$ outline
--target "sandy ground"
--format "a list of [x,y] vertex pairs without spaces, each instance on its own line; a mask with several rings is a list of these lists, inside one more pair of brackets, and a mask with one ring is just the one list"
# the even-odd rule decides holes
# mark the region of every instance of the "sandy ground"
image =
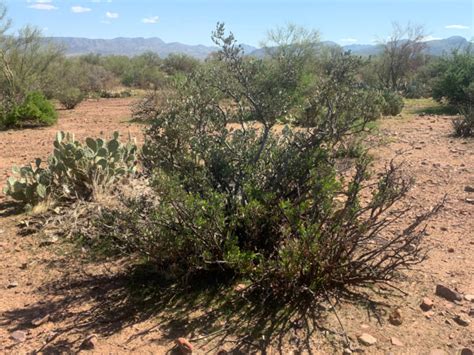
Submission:
[[[98,353],[173,353],[174,339],[181,336],[191,339],[197,353],[215,354],[224,349],[235,354],[249,353],[320,354],[344,352],[337,334],[339,325],[331,311],[323,318],[329,330],[300,331],[301,325],[296,324],[286,330],[284,344],[279,346],[273,339],[241,337],[246,332],[252,333],[252,329],[241,327],[239,336],[209,336],[208,323],[197,324],[196,319],[206,319],[205,308],[191,303],[185,311],[173,310],[165,317],[151,308],[135,308],[128,295],[123,292],[123,265],[119,262],[85,262],[69,256],[69,250],[58,243],[49,246],[41,235],[28,234],[22,223],[24,215],[11,215],[5,203],[0,208],[0,353],[75,353],[79,351]],[[429,258],[415,269],[404,273],[404,279],[395,283],[404,293],[380,289],[379,305],[369,302],[341,302],[337,307],[337,313],[355,351],[374,354],[459,354],[465,348],[474,349],[473,316],[474,303],[468,300],[474,293],[474,205],[469,202],[474,196],[467,186],[474,187],[474,140],[451,138],[451,118],[444,116],[419,116],[406,113],[403,118],[382,119],[378,135],[373,140],[376,171],[393,158],[404,163],[405,171],[416,178],[416,183],[407,201],[414,206],[408,217],[413,217],[436,204],[446,195],[445,208],[430,223],[424,243],[429,252]],[[4,182],[12,165],[26,163],[38,156],[47,157],[56,130],[72,131],[79,137],[104,135],[113,130],[140,136],[143,126],[129,124],[131,99],[111,99],[85,102],[73,111],[61,111],[58,125],[50,128],[0,132],[0,185]],[[451,302],[434,294],[437,283],[459,292],[465,298],[461,301]],[[375,337],[376,343],[369,346],[360,344],[357,337],[365,332]],[[91,334],[96,334],[93,350],[81,349],[81,344]],[[395,308],[399,310],[402,322],[394,326],[387,320]],[[419,307],[425,296],[433,301],[432,310],[425,312]],[[465,321],[463,326],[454,320],[458,315]],[[272,319],[267,322],[267,330],[272,324]],[[269,336],[277,334],[270,331]]]

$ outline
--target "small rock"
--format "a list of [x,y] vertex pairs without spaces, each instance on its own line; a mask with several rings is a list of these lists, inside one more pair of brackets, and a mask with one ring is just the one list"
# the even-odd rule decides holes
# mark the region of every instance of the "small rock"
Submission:
[[395,309],[395,310],[391,312],[388,319],[391,324],[397,326],[401,325],[402,323],[402,315],[400,309]]
[[432,308],[434,304],[431,298],[426,297],[424,298],[423,299],[421,305],[420,303],[420,308],[424,311],[426,312],[432,309]]
[[442,297],[452,302],[455,301],[460,301],[462,300],[462,296],[460,294],[453,290],[440,284],[439,284],[437,285],[436,286],[436,295],[440,297]]
[[351,349],[347,348],[346,347],[343,351],[343,355],[349,355],[353,353]]
[[237,292],[242,292],[248,287],[244,284],[238,284],[234,287],[234,291]]
[[470,317],[474,317],[474,308],[471,308],[468,313],[468,314]]
[[466,202],[472,204],[474,204],[474,199],[470,198],[466,198],[465,201]]
[[462,326],[469,326],[470,322],[471,321],[467,319],[460,315],[456,315],[453,319],[456,323]]
[[465,186],[464,191],[467,192],[473,193],[474,191],[474,187],[472,186]]
[[469,302],[474,302],[474,295],[470,294],[466,294],[465,296],[464,294],[464,299]]
[[391,337],[391,341],[392,345],[396,346],[400,346],[401,347],[405,345],[399,340],[399,339],[395,337]]
[[228,355],[229,353],[227,350],[223,349],[222,349],[218,351],[216,355]]
[[473,355],[473,351],[471,349],[467,348],[463,348],[460,353],[460,355]]
[[49,321],[50,316],[48,315],[44,315],[46,316],[36,318],[31,321],[31,324],[34,326],[40,326],[40,325],[45,323]]
[[432,311],[428,311],[424,313],[424,315],[427,319],[431,319],[433,317],[434,313],[434,311],[430,310]]
[[453,248],[448,248],[448,253],[454,253],[455,251],[455,249]]
[[93,334],[91,335],[89,335],[81,344],[80,348],[86,350],[90,350],[94,349],[97,345],[97,335]]
[[24,270],[28,268],[28,263],[24,262],[26,263],[22,263],[19,268],[23,270]]
[[8,289],[15,288],[18,286],[18,282],[16,281],[12,281],[8,283],[7,287]]
[[181,337],[175,340],[175,343],[182,354],[190,354],[193,352],[193,348],[192,344],[186,339]]
[[371,335],[367,333],[362,333],[358,338],[359,342],[364,345],[369,346],[370,346],[376,343],[377,341],[377,339]]
[[26,339],[27,335],[25,331],[17,330],[18,331],[14,331],[10,336],[12,339],[18,342],[24,342]]

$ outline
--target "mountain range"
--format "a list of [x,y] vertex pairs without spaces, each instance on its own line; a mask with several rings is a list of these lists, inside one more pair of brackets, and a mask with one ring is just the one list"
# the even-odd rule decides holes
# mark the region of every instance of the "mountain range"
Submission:
[[[145,52],[150,51],[157,53],[161,57],[165,57],[172,53],[185,54],[200,59],[205,59],[208,55],[217,50],[217,47],[201,45],[188,45],[177,42],[166,43],[158,37],[150,38],[125,38],[123,37],[111,39],[93,39],[73,37],[50,37],[46,39],[61,46],[65,49],[66,54],[70,56],[88,54],[90,53],[104,55],[121,55],[132,56],[141,54]],[[465,38],[458,36],[455,36],[444,39],[440,39],[427,41],[426,53],[437,56],[450,52],[455,49],[461,49],[467,47],[470,42]],[[364,56],[379,54],[381,50],[381,46],[376,44],[355,44],[340,46],[336,42],[326,41],[321,44],[333,47],[340,47],[346,51],[350,50],[354,54]],[[263,49],[254,47],[249,45],[243,45],[246,55],[262,56],[265,53]]]

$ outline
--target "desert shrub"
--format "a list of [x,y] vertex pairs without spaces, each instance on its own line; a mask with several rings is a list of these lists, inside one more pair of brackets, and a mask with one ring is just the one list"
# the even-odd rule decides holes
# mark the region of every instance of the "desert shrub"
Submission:
[[[278,121],[299,104],[303,73],[292,56],[296,52],[286,51],[288,56],[266,60],[244,58],[232,35],[225,36],[223,26],[218,26],[213,38],[222,49],[216,54],[216,65],[196,72],[174,91],[178,93],[158,115],[147,132],[143,154],[145,167],[150,175],[155,196],[149,200],[131,200],[127,208],[114,215],[115,226],[102,232],[145,258],[170,279],[189,278],[199,272],[216,272],[243,279],[255,290],[265,294],[295,297],[299,295],[316,295],[328,288],[390,280],[398,269],[422,261],[422,255],[419,245],[423,232],[419,227],[429,215],[422,215],[403,230],[385,230],[406,211],[392,208],[407,192],[411,183],[391,164],[378,180],[370,179],[369,168],[370,160],[362,154],[350,171],[343,174],[337,167],[337,146],[378,117],[378,107],[369,93],[352,90],[353,72],[345,69],[350,57],[342,56],[334,69],[334,88],[328,84],[324,93],[314,92],[314,110],[305,112],[309,124],[305,127],[279,126]],[[233,101],[233,105],[221,106],[223,98]],[[337,99],[331,90],[342,93]]]
[[30,125],[53,125],[57,120],[57,113],[55,110],[53,105],[39,92],[31,92],[26,97],[22,103],[18,105],[14,104],[11,107],[10,111],[6,113],[3,119],[3,125],[7,127]]
[[434,77],[433,84],[433,97],[439,101],[445,100],[450,104],[456,106],[465,106],[471,104],[474,99],[474,56],[470,48],[465,51],[456,51],[448,56],[442,57],[433,63],[431,75]]
[[125,98],[133,96],[129,90],[115,91],[116,92],[108,91],[104,91],[106,90],[99,92],[99,97],[102,98]]
[[402,110],[404,106],[403,98],[398,94],[395,92],[389,91],[385,91],[383,92],[383,96],[384,102],[382,108],[382,114],[386,116],[395,116],[401,113]]
[[77,199],[86,200],[94,199],[95,195],[103,191],[112,184],[124,176],[136,172],[137,146],[130,141],[124,144],[118,140],[119,136],[118,132],[114,132],[112,140],[106,141],[99,139],[87,138],[85,145],[76,140],[72,134],[68,133],[58,132],[54,145],[54,152],[48,159],[48,165],[44,168],[40,168],[41,161],[37,158],[36,167],[27,166],[20,169],[14,168],[13,172],[20,175],[18,178],[10,177],[4,190],[5,194],[25,204],[30,207],[47,198],[62,200],[73,200]]
[[84,95],[80,89],[72,87],[73,88],[68,88],[64,90],[57,94],[57,98],[62,105],[67,109],[69,110],[75,108],[79,103],[83,101],[84,97]]
[[133,120],[139,121],[141,122],[150,121],[156,118],[160,111],[160,107],[159,107],[163,100],[160,97],[160,93],[155,90],[148,92],[146,96],[142,99],[135,103],[132,107],[132,116]]
[[453,120],[454,134],[459,137],[474,137],[474,111],[470,105],[460,109],[461,117]]

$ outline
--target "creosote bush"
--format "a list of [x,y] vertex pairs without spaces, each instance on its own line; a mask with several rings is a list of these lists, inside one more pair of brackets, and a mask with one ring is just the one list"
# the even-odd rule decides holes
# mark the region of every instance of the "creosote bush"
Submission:
[[80,103],[84,100],[84,95],[82,91],[78,88],[75,88],[71,87],[61,91],[61,92],[56,95],[59,101],[64,107],[65,108],[69,110],[73,109]]
[[5,194],[22,203],[29,209],[40,202],[47,199],[60,200],[93,200],[97,194],[102,192],[108,187],[126,175],[132,175],[136,172],[137,147],[135,143],[130,140],[125,144],[120,142],[118,132],[114,132],[112,139],[108,141],[97,139],[87,138],[85,146],[70,133],[58,132],[54,144],[54,152],[48,159],[48,165],[42,169],[40,159],[36,159],[35,166],[30,165],[20,168],[14,168],[12,172],[19,177],[10,177],[4,190]]
[[401,113],[402,110],[404,106],[403,98],[398,94],[395,92],[389,91],[385,91],[383,92],[383,96],[384,102],[382,108],[382,114],[386,116],[395,116]]
[[460,109],[461,117],[453,120],[454,135],[460,137],[474,137],[474,111],[471,105]]
[[[341,54],[326,73],[315,72],[310,75],[325,75],[314,90],[306,82],[308,68],[304,53],[308,46],[293,48],[304,42],[288,44],[291,48],[270,59],[245,58],[231,33],[226,37],[223,25],[218,25],[212,39],[221,47],[212,65],[195,72],[175,88],[177,94],[157,115],[147,132],[143,153],[144,165],[152,183],[155,196],[126,201],[127,208],[107,214],[115,228],[104,227],[100,235],[107,235],[129,252],[138,253],[168,278],[179,280],[204,272],[220,273],[242,280],[263,297],[275,295],[293,298],[299,295],[317,295],[327,289],[391,280],[397,270],[420,262],[424,258],[419,246],[423,231],[422,224],[433,211],[419,217],[403,229],[387,231],[408,209],[394,208],[410,189],[411,180],[403,176],[392,163],[378,179],[370,177],[370,159],[364,154],[354,161],[350,170],[338,170],[338,148],[342,142],[365,130],[366,125],[380,115],[380,99],[361,87],[354,77],[353,58]],[[280,122],[299,122],[304,119],[305,126],[280,125]],[[302,92],[310,93],[311,97],[301,97]],[[290,120],[289,115],[300,115]]]

